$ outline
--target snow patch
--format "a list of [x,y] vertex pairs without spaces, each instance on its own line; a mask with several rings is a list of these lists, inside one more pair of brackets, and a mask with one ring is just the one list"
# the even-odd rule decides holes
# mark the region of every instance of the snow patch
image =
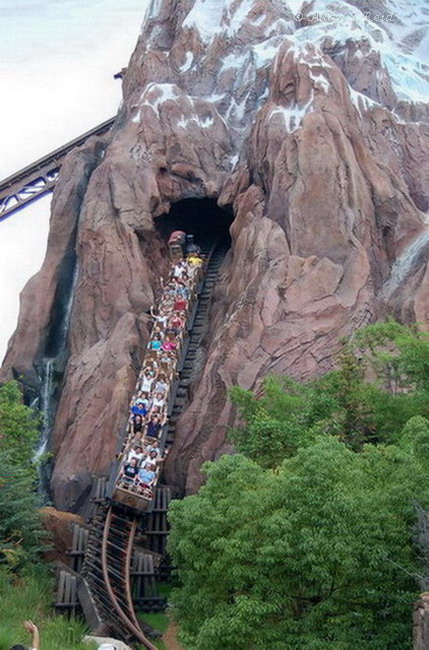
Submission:
[[214,119],[210,116],[206,116],[202,118],[195,114],[187,118],[183,116],[178,120],[177,124],[178,126],[186,129],[192,121],[196,124],[201,128],[209,128],[214,125]]
[[330,87],[330,83],[329,82],[324,75],[320,73],[316,75],[312,73],[311,69],[310,68],[309,73],[311,78],[314,83],[321,89],[327,93]]
[[[393,88],[399,99],[410,101],[427,101],[429,96],[429,67],[417,59],[416,52],[412,54],[398,50],[398,45],[392,35],[398,28],[395,23],[369,20],[364,12],[349,4],[322,0],[315,0],[308,18],[314,17],[314,21],[295,31],[291,38],[297,48],[312,42],[317,48],[328,36],[332,39],[334,47],[345,47],[349,38],[358,41],[364,38],[369,43],[371,50],[380,54],[381,66],[386,68],[390,76]],[[408,0],[391,0],[388,9],[405,24],[410,24],[413,29],[418,25],[428,24],[427,14],[422,7],[412,11]],[[317,14],[337,16],[335,21],[317,20]],[[357,56],[365,56],[361,51]],[[420,43],[424,51],[424,42]]]
[[268,40],[253,46],[253,50],[255,57],[255,63],[257,68],[261,68],[265,67],[271,63],[277,54],[279,49],[280,44],[282,40],[282,37],[277,36]]
[[148,106],[156,112],[161,104],[168,100],[177,101],[179,94],[176,86],[172,84],[163,83],[165,84],[149,83],[141,95],[141,107]]
[[[384,285],[382,290],[382,294],[385,299],[388,299],[392,294],[402,283],[413,269],[414,264],[419,262],[419,257],[423,255],[425,251],[424,250],[429,244],[429,231],[425,231],[409,246],[395,262],[393,265],[390,276]],[[428,256],[427,251],[425,256],[426,260]]]
[[131,121],[134,123],[140,123],[141,121],[141,110],[138,110],[137,114],[133,117]]
[[220,73],[228,69],[235,68],[242,68],[246,62],[249,56],[249,52],[239,55],[233,54],[227,55],[224,59],[222,66],[220,70]]
[[222,94],[213,94],[205,97],[204,99],[209,102],[213,104],[215,104],[221,101],[225,98],[225,93]]
[[229,25],[227,31],[228,38],[234,36],[239,30],[242,26],[248,14],[251,10],[253,6],[253,0],[241,0],[240,4],[234,12],[234,13],[229,12]]
[[179,69],[182,73],[187,72],[192,66],[194,58],[194,54],[192,52],[188,51],[187,50],[186,55],[185,62]]
[[210,41],[219,31],[222,21],[225,3],[224,0],[195,0],[195,3],[182,24],[183,27],[196,28],[199,32],[203,40]]
[[304,106],[300,107],[297,105],[286,107],[279,105],[270,112],[270,120],[275,115],[279,114],[283,116],[285,124],[287,130],[291,133],[298,129],[301,125],[304,117],[312,111],[312,103],[314,98],[312,90],[312,94],[309,100]]
[[151,18],[157,18],[159,13],[160,7],[161,9],[162,0],[152,0],[149,6],[148,11],[148,16]]
[[287,0],[287,2],[286,3],[294,15],[300,12],[301,9],[303,4],[303,0]]
[[231,171],[234,171],[239,159],[239,155],[237,154],[235,154],[235,155],[231,157],[230,163],[231,167]]
[[349,91],[350,99],[357,109],[362,118],[363,113],[369,110],[369,109],[380,105],[362,93],[355,90],[349,85]]

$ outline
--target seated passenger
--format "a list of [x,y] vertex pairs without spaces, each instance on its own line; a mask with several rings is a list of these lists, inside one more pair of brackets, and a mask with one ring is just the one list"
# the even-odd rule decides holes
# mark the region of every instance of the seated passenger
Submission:
[[162,305],[164,310],[169,313],[172,311],[174,303],[175,297],[173,297],[163,300]]
[[187,258],[188,263],[192,266],[196,267],[200,267],[203,263],[203,259],[198,254],[194,253],[191,253]]
[[168,323],[168,332],[173,332],[174,336],[178,334],[182,331],[185,326],[186,322],[183,316],[177,311],[170,319]]
[[174,311],[177,312],[186,311],[187,307],[188,307],[188,303],[187,301],[183,296],[179,295],[176,299],[173,306]]
[[154,320],[159,324],[161,328],[165,328],[166,325],[168,321],[168,316],[163,309],[160,309],[158,315],[153,314],[153,309],[151,306],[150,313],[151,315]]
[[181,278],[182,276],[186,271],[186,266],[183,260],[176,263],[173,268],[173,277],[177,278]]
[[145,469],[149,469],[149,465],[155,465],[155,468],[158,463],[162,462],[162,459],[160,458],[155,450],[151,450],[146,458],[142,461],[141,466],[141,468]]
[[157,392],[154,397],[153,400],[153,407],[159,407],[161,411],[162,410],[165,404],[166,399],[165,397],[165,393],[161,392]]
[[148,488],[152,487],[153,484],[156,477],[156,465],[152,463],[149,463],[146,469],[141,468],[138,472],[137,479],[136,477],[136,482],[140,487],[144,487]]
[[124,482],[129,484],[133,483],[137,475],[138,475],[139,469],[137,465],[137,460],[138,459],[134,458],[129,461],[131,462],[126,462],[123,467],[120,477],[120,480]]
[[159,334],[155,334],[153,338],[149,341],[148,348],[155,351],[160,350],[162,346],[162,342],[161,338]]
[[168,283],[168,284],[165,288],[162,295],[162,301],[164,301],[164,299],[172,298],[174,299],[176,295],[176,282],[172,281]]
[[144,453],[146,454],[146,458],[150,453],[151,452],[155,452],[158,458],[159,457],[161,456],[161,451],[159,447],[159,441],[158,439],[154,439],[149,441],[146,445],[144,449]]
[[167,351],[172,351],[176,350],[178,346],[177,342],[171,339],[168,338],[163,342],[162,346],[162,350]]
[[146,436],[149,438],[158,438],[160,430],[161,430],[162,426],[161,421],[159,415],[155,414],[153,415],[152,415],[150,420],[147,426]]
[[164,375],[160,375],[154,386],[154,393],[162,393],[166,394],[168,390],[168,385],[166,381],[165,382],[165,377]]
[[191,294],[191,290],[188,288],[182,280],[178,285],[177,290],[177,295],[181,295],[182,296],[187,300],[189,300]]
[[156,371],[152,368],[146,368],[143,373],[142,379],[141,382],[141,390],[150,393],[152,385],[153,382],[156,376]]
[[147,414],[148,410],[144,405],[143,401],[139,399],[137,399],[135,404],[131,407],[131,413],[134,415],[139,415],[143,417]]
[[131,449],[127,457],[127,463],[131,463],[131,460],[136,459],[137,461],[137,467],[139,467],[144,459],[145,459],[145,455],[141,446],[136,446],[135,449]]
[[163,364],[170,368],[171,366],[175,361],[174,354],[171,352],[166,351],[162,351],[159,358],[160,368]]
[[147,410],[148,411],[149,411],[152,403],[152,400],[151,400],[147,391],[142,391],[141,397],[139,399],[143,405],[144,405]]
[[136,414],[132,416],[132,431],[134,435],[136,435],[142,432],[144,423],[143,418],[140,414]]

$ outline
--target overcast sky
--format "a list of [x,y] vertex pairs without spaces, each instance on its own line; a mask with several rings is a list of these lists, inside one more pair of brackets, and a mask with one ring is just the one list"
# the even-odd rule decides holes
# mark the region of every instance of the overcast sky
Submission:
[[[113,79],[113,74],[127,64],[137,41],[148,0],[0,0],[1,29],[0,58],[2,101],[0,111],[0,178],[4,178],[115,114],[121,99],[121,82]],[[40,268],[45,253],[48,228],[50,199],[45,198],[0,223],[0,363],[4,356],[8,341],[16,326],[19,304],[19,293],[27,280]]]

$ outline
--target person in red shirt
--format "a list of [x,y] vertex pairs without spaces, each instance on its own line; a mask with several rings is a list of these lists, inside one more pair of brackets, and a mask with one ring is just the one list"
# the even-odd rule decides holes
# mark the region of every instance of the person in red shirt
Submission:
[[179,334],[184,327],[185,325],[185,320],[181,314],[177,312],[170,318],[168,325],[168,332],[172,332],[175,335]]
[[175,301],[173,307],[175,312],[177,312],[186,311],[188,304],[187,300],[182,296],[178,296]]

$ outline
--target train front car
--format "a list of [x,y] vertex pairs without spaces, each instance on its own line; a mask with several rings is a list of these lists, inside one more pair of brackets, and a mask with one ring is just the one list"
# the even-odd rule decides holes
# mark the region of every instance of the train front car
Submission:
[[168,245],[170,258],[173,263],[179,262],[184,256],[185,252],[186,241],[187,237],[185,231],[177,230],[172,232],[168,240]]
[[142,494],[132,490],[127,487],[126,488],[118,481],[115,486],[111,497],[112,501],[116,502],[134,509],[134,510],[143,511],[152,510],[153,495],[149,496],[145,496]]

